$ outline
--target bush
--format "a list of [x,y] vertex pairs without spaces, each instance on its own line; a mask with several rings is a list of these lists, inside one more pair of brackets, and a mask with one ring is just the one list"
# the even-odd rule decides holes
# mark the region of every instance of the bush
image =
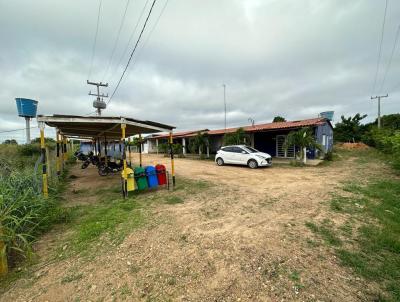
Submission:
[[333,161],[333,152],[331,151],[327,152],[326,152],[324,156],[324,160],[331,161]]
[[23,171],[11,171],[0,173],[0,223],[1,227],[0,240],[4,242],[9,263],[11,266],[22,256],[30,255],[31,251],[31,244],[36,238],[41,233],[49,228],[51,224],[67,219],[65,213],[53,199],[44,199],[41,194],[40,189],[40,184],[30,170]]
[[26,144],[24,145],[20,145],[17,150],[18,150],[19,155],[23,156],[27,156],[40,155],[41,151],[40,145],[38,144]]

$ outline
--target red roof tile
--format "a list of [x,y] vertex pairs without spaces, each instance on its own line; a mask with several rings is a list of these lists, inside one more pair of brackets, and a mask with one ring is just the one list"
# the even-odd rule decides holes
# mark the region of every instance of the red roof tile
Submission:
[[[311,126],[315,126],[323,124],[327,122],[326,118],[315,118],[309,119],[295,121],[279,122],[271,123],[257,124],[253,126],[247,126],[231,128],[224,129],[208,130],[208,129],[177,132],[173,134],[173,138],[191,137],[195,136],[199,132],[205,132],[209,135],[219,135],[227,133],[231,133],[235,132],[238,128],[243,128],[245,132],[254,132],[274,130],[285,129],[293,129]],[[155,136],[149,139],[162,138],[167,138],[170,134],[160,134],[162,135]]]

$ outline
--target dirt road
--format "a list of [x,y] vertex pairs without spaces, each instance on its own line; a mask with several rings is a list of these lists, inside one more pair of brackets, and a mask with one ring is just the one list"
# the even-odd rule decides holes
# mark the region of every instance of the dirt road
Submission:
[[[368,293],[374,290],[374,286],[354,277],[350,271],[339,264],[328,246],[313,244],[312,234],[305,225],[306,221],[330,218],[334,221],[340,217],[332,218],[327,201],[340,184],[354,178],[362,179],[385,171],[386,167],[379,162],[359,163],[355,157],[349,157],[322,167],[295,168],[288,166],[278,166],[254,170],[243,167],[230,166],[218,167],[211,161],[176,159],[177,183],[182,179],[206,180],[210,185],[199,194],[184,194],[184,203],[154,206],[153,215],[158,222],[133,232],[111,253],[100,253],[89,260],[76,257],[38,268],[33,277],[18,281],[2,296],[2,301],[187,301],[361,301],[369,299]],[[72,184],[77,190],[85,185],[104,186],[117,180],[111,177],[109,181],[100,180],[92,169],[86,183]],[[169,170],[170,160],[161,156],[145,155],[144,164],[165,163]],[[60,281],[71,272],[79,273],[82,278],[66,283]],[[138,163],[138,158],[135,154],[133,161]],[[97,202],[95,197],[87,202]]]

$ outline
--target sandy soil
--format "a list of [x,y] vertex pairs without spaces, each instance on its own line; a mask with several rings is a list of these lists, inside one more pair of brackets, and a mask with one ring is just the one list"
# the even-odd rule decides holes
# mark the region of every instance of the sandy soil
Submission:
[[[359,164],[355,158],[349,158],[324,167],[295,168],[288,166],[278,166],[254,170],[243,167],[230,166],[218,167],[211,161],[175,159],[177,182],[182,178],[201,179],[213,183],[211,187],[199,194],[185,196],[185,203],[172,205],[159,205],[152,210],[155,223],[134,232],[111,253],[100,253],[92,259],[84,259],[77,257],[38,267],[33,276],[18,281],[1,297],[2,301],[208,301],[361,301],[372,300],[370,293],[376,290],[375,286],[355,277],[348,269],[340,266],[331,249],[323,245],[311,246],[306,241],[315,236],[304,226],[307,221],[317,221],[327,218],[340,220],[340,216],[333,217],[327,203],[331,193],[342,183],[354,177],[361,179],[384,172],[386,168],[378,162]],[[70,190],[82,190],[86,186],[103,187],[120,181],[117,177],[99,178],[94,169],[82,171],[75,168],[71,174],[86,173],[86,183],[72,181]],[[170,159],[154,155],[144,157],[144,164],[164,163],[170,169]],[[61,281],[64,276],[80,275],[76,281],[66,283]],[[97,201],[94,196],[92,200],[84,201],[71,198],[64,202],[71,204]],[[42,240],[48,243],[51,233]],[[138,162],[136,154],[132,161]]]

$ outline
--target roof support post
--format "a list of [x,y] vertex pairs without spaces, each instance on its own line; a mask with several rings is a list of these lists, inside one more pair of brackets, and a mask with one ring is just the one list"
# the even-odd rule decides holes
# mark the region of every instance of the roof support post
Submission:
[[159,154],[159,148],[158,150],[159,144],[158,139],[156,139],[156,153]]
[[40,143],[41,149],[42,169],[42,192],[44,197],[47,198],[48,196],[48,185],[47,172],[46,153],[45,145],[44,130],[44,123],[41,122],[39,125],[40,129]]
[[183,155],[186,155],[186,138],[182,138],[182,151]]
[[[127,167],[126,156],[126,152],[125,147],[122,153],[123,163],[123,169],[122,186],[122,190],[123,196],[125,199],[128,195],[127,186]],[[122,123],[121,126],[121,145],[125,145],[125,136],[126,124]]]
[[171,171],[173,187],[174,188],[176,184],[175,175],[174,159],[173,144],[173,135],[172,131],[170,131],[169,136],[169,145],[170,149],[171,167]]
[[140,133],[139,135],[139,157],[140,167],[142,167],[142,137]]
[[56,135],[56,171],[58,178],[59,178],[61,174],[61,170],[60,153],[60,132],[57,128]]
[[128,137],[128,148],[129,164],[130,168],[132,168],[131,153],[131,137]]

